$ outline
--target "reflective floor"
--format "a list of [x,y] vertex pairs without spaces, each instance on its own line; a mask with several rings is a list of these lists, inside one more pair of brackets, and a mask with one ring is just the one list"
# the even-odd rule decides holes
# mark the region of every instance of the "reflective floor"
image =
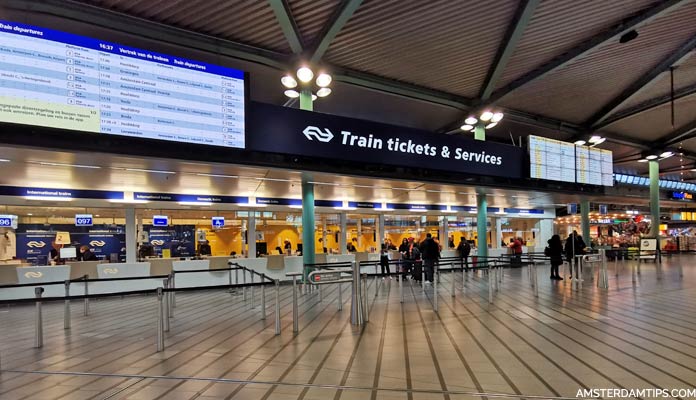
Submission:
[[[282,335],[274,336],[273,291],[267,291],[268,319],[260,320],[259,289],[254,310],[241,296],[222,292],[179,293],[170,332],[165,333],[166,351],[156,352],[156,297],[146,296],[104,299],[90,302],[90,316],[82,315],[82,302],[72,303],[72,329],[63,330],[63,304],[44,305],[45,340],[43,349],[34,348],[34,306],[0,307],[0,398],[5,399],[462,399],[487,398],[506,393],[510,398],[575,398],[581,388],[694,388],[696,377],[696,257],[684,255],[664,259],[662,279],[657,281],[654,263],[644,264],[635,284],[631,281],[630,262],[619,262],[620,276],[614,277],[614,262],[609,263],[609,290],[596,289],[595,282],[586,281],[582,289],[575,292],[569,283],[548,280],[548,266],[538,267],[539,294],[535,297],[526,269],[506,270],[493,304],[488,303],[488,276],[480,272],[468,274],[464,283],[461,274],[443,273],[438,292],[439,313],[433,312],[433,289],[406,284],[403,305],[396,280],[386,280],[377,290],[373,279],[369,285],[370,320],[363,329],[350,325],[350,285],[343,285],[344,311],[337,311],[337,286],[325,286],[321,303],[316,292],[299,296],[299,334],[292,335],[292,287],[281,287]],[[680,279],[677,266],[683,264],[684,278]],[[450,296],[454,277],[456,297]]]

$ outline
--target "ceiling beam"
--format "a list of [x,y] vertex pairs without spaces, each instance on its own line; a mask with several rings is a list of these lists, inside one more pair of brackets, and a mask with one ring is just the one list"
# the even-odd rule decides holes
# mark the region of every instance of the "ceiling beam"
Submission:
[[[46,0],[39,2],[24,0],[3,0],[3,8],[23,12],[46,14],[73,21],[129,33],[141,37],[177,46],[183,46],[266,66],[282,71],[287,69],[291,60],[288,55],[237,43],[153,22],[81,3],[62,0]],[[468,98],[375,75],[329,65],[336,81],[372,90],[466,111],[473,107],[473,101]],[[530,113],[509,109],[503,109],[507,119],[529,125],[574,134],[580,132],[580,127],[574,124]],[[607,134],[608,140],[645,149],[645,145],[617,135]]]
[[[673,97],[669,93],[643,102],[615,113],[606,118],[603,122],[600,123],[595,127],[596,131],[605,127],[621,120],[626,119],[669,103]],[[696,94],[696,84],[694,84],[674,91],[674,101]]]
[[303,51],[302,39],[295,21],[291,13],[290,7],[286,0],[267,0],[272,9],[279,23],[283,33],[291,49],[294,54],[301,54]]
[[600,123],[610,116],[615,110],[622,106],[625,102],[655,81],[664,72],[669,71],[670,67],[677,65],[685,60],[690,54],[696,46],[696,35],[694,35],[679,46],[674,52],[654,66],[641,77],[630,85],[593,115],[583,124],[591,131]]
[[656,141],[657,145],[663,147],[667,147],[675,145],[682,141],[696,137],[696,120],[694,120],[678,128],[671,133],[662,137]]
[[588,52],[625,33],[636,28],[636,27],[673,10],[687,1],[683,0],[661,0],[652,7],[588,39],[571,49],[547,62],[535,69],[519,77],[498,90],[494,91],[488,101],[495,102],[518,88],[544,76],[552,71],[565,65]]
[[341,4],[331,18],[319,35],[319,39],[311,51],[310,61],[313,65],[319,62],[329,47],[331,43],[362,3],[363,0],[343,0]]
[[539,0],[522,0],[519,5],[507,30],[492,64],[491,65],[479,95],[480,101],[484,102],[490,97],[507,65],[509,59],[514,52],[535,10],[539,3]]

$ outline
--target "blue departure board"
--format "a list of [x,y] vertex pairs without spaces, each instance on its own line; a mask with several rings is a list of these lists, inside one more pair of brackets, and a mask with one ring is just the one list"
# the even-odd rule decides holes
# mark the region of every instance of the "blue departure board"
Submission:
[[57,31],[0,20],[0,121],[113,135],[240,148],[245,148],[245,75],[242,71]]

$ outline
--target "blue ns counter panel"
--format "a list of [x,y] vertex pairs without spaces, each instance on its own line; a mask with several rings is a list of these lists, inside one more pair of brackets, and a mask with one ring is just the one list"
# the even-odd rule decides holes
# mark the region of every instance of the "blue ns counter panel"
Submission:
[[245,74],[241,71],[48,29],[0,20],[0,121],[5,122],[151,139],[239,148],[245,147]]

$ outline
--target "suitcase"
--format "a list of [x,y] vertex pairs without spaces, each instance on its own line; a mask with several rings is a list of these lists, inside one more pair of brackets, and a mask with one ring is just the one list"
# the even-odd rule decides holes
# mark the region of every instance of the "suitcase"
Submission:
[[423,273],[422,265],[422,261],[418,260],[418,261],[414,262],[412,266],[411,272],[412,274],[412,278],[417,281],[421,281],[422,279],[422,271]]

